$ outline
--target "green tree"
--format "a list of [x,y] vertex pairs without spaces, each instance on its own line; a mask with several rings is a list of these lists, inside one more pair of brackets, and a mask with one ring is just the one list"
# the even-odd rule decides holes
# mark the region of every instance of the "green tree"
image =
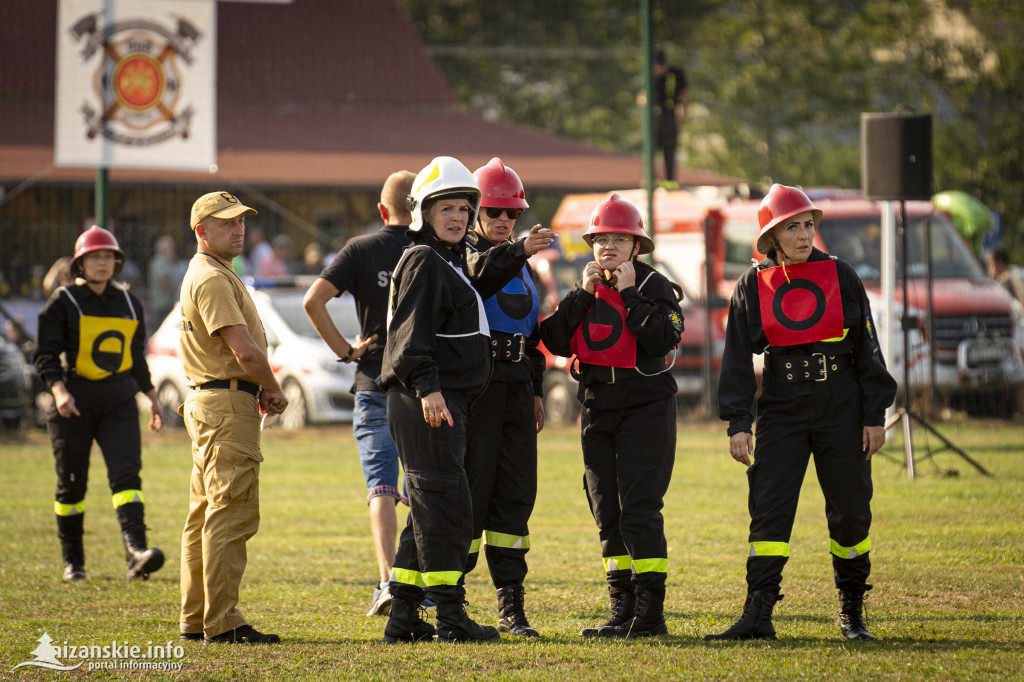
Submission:
[[[904,109],[933,113],[935,190],[958,189],[972,194],[1004,216],[1006,240],[1018,262],[1024,257],[1024,128],[1018,121],[1024,106],[1024,55],[1015,44],[1024,30],[1024,2],[997,0],[753,0],[652,0],[655,41],[688,71],[691,112],[682,143],[687,164],[762,183],[773,182],[860,188],[860,113]],[[402,0],[462,105],[487,116],[525,124],[616,150],[639,153],[642,139],[641,114],[634,98],[642,82],[637,0],[523,0],[517,3],[485,3],[478,0]]]
[[1024,56],[1019,49],[1019,38],[1024,30],[1024,4],[1002,2],[998,0],[959,0],[948,3],[966,19],[966,25],[952,25],[949,35],[937,37],[925,46],[921,55],[922,69],[943,95],[941,102],[950,113],[942,116],[935,135],[936,183],[941,189],[959,189],[975,196],[1003,217],[1005,242],[1017,262],[1024,260],[1024,129],[1020,122],[1020,112],[1024,110]]

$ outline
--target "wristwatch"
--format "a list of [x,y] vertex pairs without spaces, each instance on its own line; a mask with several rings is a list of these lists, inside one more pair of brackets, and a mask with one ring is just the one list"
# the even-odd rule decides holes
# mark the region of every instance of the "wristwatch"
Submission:
[[351,344],[348,351],[345,355],[338,358],[338,362],[346,363],[350,363],[353,359],[354,349]]

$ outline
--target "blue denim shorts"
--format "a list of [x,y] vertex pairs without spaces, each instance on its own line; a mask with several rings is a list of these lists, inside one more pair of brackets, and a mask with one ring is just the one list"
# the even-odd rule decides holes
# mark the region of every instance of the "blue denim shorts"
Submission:
[[353,430],[368,491],[367,502],[375,496],[391,496],[400,501],[407,503],[405,495],[399,490],[398,483],[400,465],[398,452],[388,428],[386,406],[386,393],[382,392],[361,391],[355,394],[355,412],[353,422]]

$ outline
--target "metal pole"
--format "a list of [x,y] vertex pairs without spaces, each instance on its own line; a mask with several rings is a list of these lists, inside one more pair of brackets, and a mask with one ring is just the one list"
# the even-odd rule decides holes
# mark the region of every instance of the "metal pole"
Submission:
[[904,381],[903,392],[903,426],[905,457],[905,464],[909,478],[914,479],[916,475],[910,420],[910,391],[909,368],[910,357],[909,342],[909,300],[908,296],[909,246],[908,229],[906,215],[905,200],[900,199],[900,204],[902,291],[902,319],[901,324],[903,335],[903,353],[904,357],[903,374]]
[[95,224],[105,229],[107,228],[108,210],[108,170],[105,166],[97,168],[94,193],[95,205]]
[[929,381],[927,409],[926,413],[929,418],[934,418],[936,409],[937,397],[935,383],[935,360],[934,356],[935,342],[933,321],[934,317],[933,291],[932,247],[931,219],[930,215],[924,219],[925,245],[925,256],[927,291],[927,316],[926,325],[927,337],[930,349],[928,356]]
[[[881,316],[881,333],[879,339],[883,356],[889,368],[895,373],[897,369],[896,364],[895,327],[896,322],[895,311],[895,280],[896,266],[895,251],[896,235],[894,206],[892,201],[881,201],[880,205],[881,209],[881,241],[880,270],[882,307]],[[897,409],[895,403],[887,411],[887,422]]]
[[711,241],[711,223],[713,219],[709,215],[704,218],[704,233],[705,253],[703,273],[703,305],[705,313],[705,323],[702,356],[702,372],[705,384],[705,410],[707,418],[717,416],[714,397],[713,382],[712,339],[712,325],[714,321],[712,313],[712,299],[713,293],[712,270],[713,249]]
[[643,115],[643,180],[647,204],[646,217],[647,230],[653,240],[655,239],[653,190],[653,159],[654,153],[653,122],[653,89],[652,66],[652,15],[651,0],[640,0],[642,62],[645,103]]
[[[97,168],[94,192],[95,218],[95,224],[107,230],[109,213],[108,164],[113,154],[112,141],[100,134],[98,138],[101,145],[103,163]],[[103,18],[103,25],[108,26],[113,24],[115,11],[112,0],[103,0],[102,6]],[[107,48],[107,39],[105,37],[103,47]]]

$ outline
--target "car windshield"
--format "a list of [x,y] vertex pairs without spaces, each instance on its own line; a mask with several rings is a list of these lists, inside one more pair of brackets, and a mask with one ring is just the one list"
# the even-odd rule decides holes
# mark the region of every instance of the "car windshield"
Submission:
[[[926,235],[931,234],[931,270],[933,278],[980,278],[985,276],[980,264],[945,215],[937,214],[929,217],[909,217],[907,238],[909,246],[908,272],[910,278],[925,278],[928,272]],[[819,226],[820,235],[827,251],[851,264],[862,279],[879,279],[881,270],[880,260],[881,228],[878,219],[865,217],[831,219],[826,217]],[[896,256],[896,278],[902,278],[902,246],[897,225]]]
[[759,228],[757,223],[754,219],[748,220],[737,219],[725,221],[724,234],[725,249],[724,260],[724,278],[728,280],[736,280],[751,266],[752,252],[752,237],[758,234]]
[[[275,309],[292,331],[301,336],[316,340],[320,338],[305,312],[302,303],[305,290],[292,290],[284,291],[264,290],[270,298]],[[346,338],[353,339],[361,332],[353,300],[348,295],[328,301],[326,308],[338,329]]]

